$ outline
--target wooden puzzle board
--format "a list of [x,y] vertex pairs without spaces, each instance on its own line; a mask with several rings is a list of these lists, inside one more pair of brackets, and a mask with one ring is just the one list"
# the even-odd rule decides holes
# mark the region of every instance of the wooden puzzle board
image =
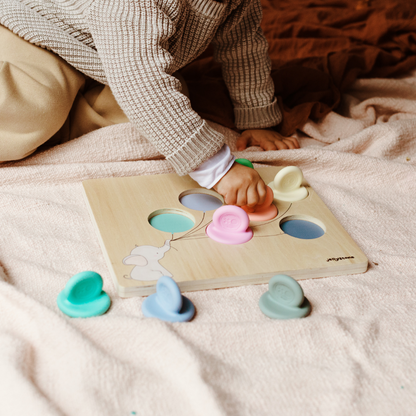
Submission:
[[[82,182],[92,218],[96,226],[102,248],[120,297],[143,296],[155,292],[156,280],[144,281],[131,278],[133,269],[142,265],[123,264],[123,260],[137,247],[144,246],[163,247],[166,240],[170,240],[170,248],[157,263],[170,272],[182,291],[199,290],[265,283],[275,274],[287,274],[298,280],[311,278],[360,273],[367,271],[368,260],[356,244],[311,187],[304,180],[303,185],[307,187],[308,197],[301,201],[291,203],[274,200],[279,212],[276,218],[266,222],[249,223],[255,235],[249,242],[239,245],[226,245],[211,240],[205,233],[206,226],[211,222],[214,211],[204,212],[187,208],[180,201],[180,196],[187,193],[209,193],[223,199],[217,193],[203,189],[188,176],[180,177],[176,174],[164,175],[95,179]],[[192,219],[195,225],[191,230],[173,234],[155,229],[149,222],[149,217],[159,213],[175,213],[179,212]],[[321,237],[310,240],[296,238],[284,233],[280,227],[282,219],[300,219],[310,221],[320,226],[326,233]],[[283,167],[256,168],[266,184],[272,182],[276,174]]]

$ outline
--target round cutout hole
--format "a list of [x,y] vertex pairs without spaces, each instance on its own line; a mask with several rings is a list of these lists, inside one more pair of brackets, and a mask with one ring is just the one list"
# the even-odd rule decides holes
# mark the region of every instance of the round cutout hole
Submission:
[[318,220],[310,217],[302,216],[291,216],[283,219],[280,223],[280,227],[284,233],[296,238],[301,239],[315,239],[321,237],[325,234],[325,226]]
[[192,189],[184,192],[179,196],[179,200],[181,204],[190,209],[199,211],[206,212],[217,209],[223,205],[223,201],[220,195],[208,190],[196,189]]
[[177,210],[173,209],[163,209],[154,212],[149,216],[148,220],[151,226],[157,230],[171,233],[171,234],[183,232],[187,231],[193,228],[195,224],[194,218],[184,211]]

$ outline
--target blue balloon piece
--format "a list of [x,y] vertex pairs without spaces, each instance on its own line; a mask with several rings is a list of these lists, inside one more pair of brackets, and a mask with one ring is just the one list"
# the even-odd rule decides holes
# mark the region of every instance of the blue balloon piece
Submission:
[[179,288],[175,281],[171,278],[167,276],[162,276],[157,282],[156,288],[157,294],[157,300],[160,306],[165,310],[174,313],[179,313],[183,305],[183,298]]
[[294,219],[290,220],[284,222],[280,224],[281,229],[287,234],[293,237],[301,239],[315,239],[320,237],[325,234],[324,230],[319,226],[311,221],[307,221],[303,220]]
[[[162,276],[158,281],[156,288],[156,293],[149,296],[142,302],[142,312],[147,317],[154,317],[167,322],[183,322],[190,321],[195,314],[195,307],[191,301],[180,293],[179,287],[173,279],[167,276]],[[180,298],[177,297],[179,293]]]

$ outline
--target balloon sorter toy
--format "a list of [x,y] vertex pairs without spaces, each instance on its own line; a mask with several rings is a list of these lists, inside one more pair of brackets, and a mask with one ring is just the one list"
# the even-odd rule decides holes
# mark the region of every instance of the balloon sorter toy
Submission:
[[172,277],[183,291],[202,290],[260,283],[267,283],[275,274],[288,274],[297,280],[360,273],[367,271],[368,259],[304,178],[300,168],[289,166],[285,167],[266,167],[256,169],[270,189],[273,196],[270,204],[262,209],[268,212],[266,218],[258,218],[240,208],[225,205],[222,197],[214,191],[202,188],[188,176],[180,177],[176,174],[94,179],[83,182],[88,207],[114,283],[121,297],[143,296],[155,293],[157,280],[162,276]]

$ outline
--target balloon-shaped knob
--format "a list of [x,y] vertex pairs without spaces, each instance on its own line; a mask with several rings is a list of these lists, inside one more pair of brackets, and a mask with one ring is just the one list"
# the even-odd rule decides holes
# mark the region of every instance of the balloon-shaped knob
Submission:
[[110,307],[111,301],[108,295],[102,290],[103,284],[102,278],[98,273],[91,271],[85,271],[72,276],[64,288],[59,294],[57,300],[57,304],[60,310],[67,315],[73,317],[81,317],[85,318],[104,314]]
[[274,319],[286,319],[303,317],[309,314],[311,309],[310,303],[304,296],[303,290],[297,281],[288,275],[279,274],[272,277],[269,282],[268,291],[262,295],[259,301],[259,306],[262,312],[267,316]]
[[246,243],[252,238],[253,232],[249,227],[249,218],[246,212],[240,207],[232,205],[226,205],[219,208],[214,212],[212,222],[206,227],[206,234],[213,240],[225,244],[234,245]]
[[190,321],[193,317],[195,313],[195,308],[193,304],[189,299],[182,295],[176,282],[170,277],[166,276],[162,276],[158,281],[156,285],[156,293],[149,296],[142,302],[142,312],[147,317],[154,317],[167,322],[183,322]]
[[157,297],[157,301],[161,308],[172,313],[179,313],[183,305],[183,298],[180,291],[179,287],[173,279],[164,276],[158,280],[156,285]]
[[252,162],[247,159],[243,158],[238,158],[234,160],[236,161],[235,162],[247,167],[252,168],[254,168]]
[[267,221],[272,219],[276,217],[278,213],[278,209],[273,203],[274,199],[274,195],[272,189],[267,185],[266,194],[266,198],[263,203],[256,206],[255,207],[252,213],[247,206],[243,206],[242,209],[247,212],[248,216],[251,221]]
[[276,175],[273,182],[269,183],[269,187],[273,190],[274,198],[282,201],[293,202],[299,201],[304,199],[308,196],[308,192],[305,186],[301,186],[303,179],[303,175],[302,170],[295,166],[287,166],[280,170]]

